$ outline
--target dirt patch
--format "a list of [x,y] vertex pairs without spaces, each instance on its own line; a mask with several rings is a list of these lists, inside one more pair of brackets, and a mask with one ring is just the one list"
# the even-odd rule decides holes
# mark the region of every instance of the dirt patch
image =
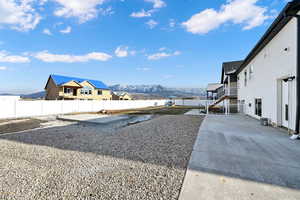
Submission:
[[1,120],[0,123],[3,123],[1,124],[0,125],[0,134],[15,132],[21,131],[28,130],[36,128],[41,127],[41,123],[46,122],[41,120],[35,119],[24,119],[22,120],[14,120],[10,122],[10,120]]

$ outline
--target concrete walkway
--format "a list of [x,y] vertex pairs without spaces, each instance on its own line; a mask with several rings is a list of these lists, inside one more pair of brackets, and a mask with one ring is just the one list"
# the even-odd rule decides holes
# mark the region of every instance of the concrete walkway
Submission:
[[259,200],[300,200],[300,141],[291,141],[286,133],[274,128],[261,126],[258,121],[247,117],[238,115],[224,116],[215,116],[207,116],[202,125],[192,153],[187,172],[184,181],[179,200]]
[[197,115],[195,116],[200,115],[205,115],[205,113],[203,113],[202,114],[201,109],[193,109],[189,111],[184,114],[185,115]]

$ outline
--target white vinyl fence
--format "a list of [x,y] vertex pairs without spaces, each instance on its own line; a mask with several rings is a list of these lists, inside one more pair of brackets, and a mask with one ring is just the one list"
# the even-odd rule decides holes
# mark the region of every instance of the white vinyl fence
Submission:
[[173,100],[175,101],[175,105],[182,106],[193,106],[206,107],[208,105],[212,105],[210,104],[214,101],[210,100],[190,100],[180,99],[178,100]]
[[148,107],[153,106],[161,106],[166,104],[167,100],[144,100],[122,101],[82,101],[78,100],[70,101],[47,101],[43,100],[39,101],[29,101],[7,100],[0,100],[0,119],[11,118],[31,117],[38,116],[49,115],[64,114],[78,112],[95,112],[103,110],[114,110],[131,109]]

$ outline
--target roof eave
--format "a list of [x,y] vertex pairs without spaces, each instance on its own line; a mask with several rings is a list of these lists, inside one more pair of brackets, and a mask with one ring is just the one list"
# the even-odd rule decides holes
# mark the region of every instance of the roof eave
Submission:
[[293,2],[289,2],[281,12],[262,37],[248,55],[237,71],[237,75],[239,73],[252,61],[255,56],[259,54],[262,49],[276,36],[289,21],[293,18],[292,16],[288,16],[287,13],[292,11],[296,13],[299,11],[300,5],[300,1],[298,0],[294,0]]

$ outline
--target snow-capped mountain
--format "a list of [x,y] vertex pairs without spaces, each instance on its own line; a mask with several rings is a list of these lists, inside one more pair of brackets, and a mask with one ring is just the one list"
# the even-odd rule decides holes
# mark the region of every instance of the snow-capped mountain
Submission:
[[121,85],[117,84],[119,85],[113,85],[109,88],[113,91],[124,91],[130,93],[137,93],[153,95],[159,96],[167,98],[172,97],[196,97],[205,96],[205,89],[201,88],[170,88],[159,85]]

